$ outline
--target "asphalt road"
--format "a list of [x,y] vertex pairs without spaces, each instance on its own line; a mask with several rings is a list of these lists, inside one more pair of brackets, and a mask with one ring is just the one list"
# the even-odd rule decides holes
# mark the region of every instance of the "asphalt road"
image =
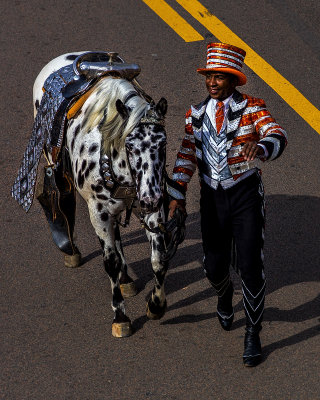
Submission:
[[[8,400],[37,399],[127,399],[264,399],[313,400],[320,399],[319,370],[319,309],[320,209],[319,158],[320,136],[264,82],[247,67],[248,84],[241,91],[263,98],[272,114],[289,133],[289,147],[280,159],[265,166],[263,175],[267,197],[267,226],[265,252],[265,265],[268,282],[264,328],[261,335],[264,349],[264,361],[255,369],[244,368],[241,360],[245,322],[241,302],[239,279],[235,276],[235,321],[231,332],[221,331],[216,314],[216,297],[203,275],[201,264],[202,255],[199,226],[199,186],[196,176],[188,189],[188,236],[171,263],[166,285],[169,308],[161,321],[148,321],[145,315],[145,299],[152,287],[152,274],[145,235],[135,220],[123,233],[126,256],[141,292],[125,304],[135,329],[134,335],[123,340],[111,337],[112,312],[109,281],[103,269],[100,248],[88,218],[85,204],[79,201],[76,235],[85,263],[81,268],[72,270],[64,268],[61,255],[52,242],[40,207],[36,202],[27,216],[10,197],[10,189],[31,132],[33,119],[32,86],[39,71],[50,59],[67,52],[81,50],[115,50],[127,60],[141,64],[140,84],[156,101],[164,95],[169,103],[167,121],[169,171],[172,167],[183,135],[184,114],[190,104],[200,102],[206,95],[203,78],[194,71],[205,64],[205,43],[216,39],[173,0],[168,1],[206,40],[186,43],[141,0],[41,1],[2,0],[0,21],[1,37],[1,100],[0,173],[1,195],[1,359],[0,398]],[[275,0],[212,1],[202,0],[203,4],[284,76],[316,107],[320,107],[318,81],[320,70],[319,1]]]

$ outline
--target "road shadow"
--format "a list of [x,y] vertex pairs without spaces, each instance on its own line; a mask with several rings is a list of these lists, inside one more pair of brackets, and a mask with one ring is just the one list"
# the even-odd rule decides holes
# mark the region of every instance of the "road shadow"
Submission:
[[[273,195],[266,197],[267,207],[265,250],[265,265],[267,280],[267,295],[284,287],[307,282],[319,282],[319,269],[320,249],[319,245],[320,231],[319,217],[320,213],[320,199],[316,197],[300,196]],[[187,239],[198,239],[200,243],[179,249],[170,266],[170,274],[167,279],[166,286],[166,293],[170,294],[204,278],[201,265],[202,253],[199,214],[193,214],[188,217]],[[290,309],[282,309],[266,306],[264,321],[303,322],[319,316],[320,302],[320,297],[316,296],[315,298],[304,303],[302,297],[300,306]],[[311,328],[266,347],[265,357],[275,350],[291,345],[315,336],[319,333],[317,329]],[[214,296],[213,290],[209,287],[201,291],[170,305],[168,310],[181,309]],[[214,311],[199,315],[187,314],[168,319],[161,323],[165,325],[187,323],[193,323],[217,317]],[[200,264],[197,268],[175,271],[176,267],[188,264],[195,261]],[[238,329],[244,327],[246,319],[242,318],[233,324],[233,329]],[[141,278],[140,284],[145,284],[152,278],[152,274]],[[240,279],[234,280],[236,290],[240,290]],[[243,309],[240,301],[235,307],[235,312]],[[135,270],[135,264],[130,266]],[[137,327],[139,330],[139,321],[137,321]]]

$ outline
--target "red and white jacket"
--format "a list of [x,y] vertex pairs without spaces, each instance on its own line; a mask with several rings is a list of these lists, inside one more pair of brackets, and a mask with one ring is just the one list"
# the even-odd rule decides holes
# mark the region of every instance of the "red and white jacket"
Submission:
[[[251,161],[245,161],[243,157],[239,154],[243,145],[249,141],[255,141],[260,144],[264,145],[267,150],[267,156],[266,160],[273,160],[279,157],[287,144],[287,134],[273,118],[266,108],[265,102],[261,99],[255,98],[235,91],[230,101],[226,124],[226,131],[227,137],[226,148],[228,156],[227,160],[233,179],[236,180],[243,174],[248,171],[257,167],[257,160]],[[206,109],[210,96],[205,101],[191,108],[186,114],[185,136],[178,154],[173,173],[173,181],[167,183],[167,189],[169,194],[176,199],[184,199],[188,184],[198,165],[200,180],[202,171],[205,170],[202,159],[202,124]]]

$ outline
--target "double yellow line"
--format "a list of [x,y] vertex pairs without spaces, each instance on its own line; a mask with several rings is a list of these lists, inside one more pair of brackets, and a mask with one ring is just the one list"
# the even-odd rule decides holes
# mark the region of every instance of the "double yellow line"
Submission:
[[[288,103],[314,130],[320,134],[320,111],[311,103],[287,80],[223,23],[208,10],[197,0],[175,0],[177,2],[220,41],[235,45],[245,50],[247,54],[244,62],[262,79]],[[204,38],[185,20],[171,7],[163,0],[142,0],[180,36],[187,42],[203,40]]]

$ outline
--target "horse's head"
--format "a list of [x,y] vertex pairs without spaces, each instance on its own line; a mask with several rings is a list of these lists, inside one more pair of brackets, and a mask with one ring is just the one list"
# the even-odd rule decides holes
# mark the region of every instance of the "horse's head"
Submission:
[[[148,213],[156,211],[161,204],[163,189],[163,181],[166,158],[166,134],[164,126],[164,119],[167,109],[167,101],[162,97],[157,105],[151,102],[150,108],[142,118],[139,123],[126,138],[125,144],[133,178],[135,179],[137,195],[143,212]],[[116,105],[119,112],[123,118],[128,118],[129,111],[119,99]]]

